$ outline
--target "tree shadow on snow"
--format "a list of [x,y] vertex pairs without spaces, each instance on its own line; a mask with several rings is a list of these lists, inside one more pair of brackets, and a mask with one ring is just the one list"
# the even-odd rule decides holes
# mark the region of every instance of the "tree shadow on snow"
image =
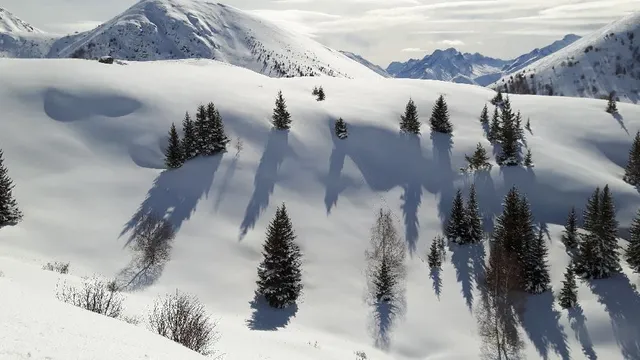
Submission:
[[448,246],[451,253],[451,261],[456,271],[456,280],[461,283],[461,291],[468,309],[471,313],[473,306],[475,285],[479,285],[484,275],[485,251],[483,243],[462,245],[451,242],[449,242]]
[[406,305],[404,297],[399,297],[393,301],[387,302],[383,302],[381,301],[374,304],[371,313],[371,329],[375,346],[382,350],[388,350],[391,342],[391,332],[396,320],[405,313],[405,309]]
[[[200,199],[209,194],[214,176],[220,165],[223,154],[209,157],[200,157],[186,162],[181,168],[163,171],[154,181],[152,187],[147,193],[146,197],[130,220],[125,225],[119,237],[134,229],[140,220],[147,214],[153,213],[166,218],[174,227],[177,232],[185,220],[189,219],[195,210]],[[129,238],[127,245],[133,239]]]
[[269,331],[277,330],[281,328],[285,328],[296,314],[298,310],[297,304],[290,305],[290,306],[283,309],[277,309],[270,306],[269,305],[264,297],[256,294],[250,304],[253,311],[250,319],[246,321],[247,326],[252,330]]
[[430,271],[430,277],[432,280],[432,285],[434,292],[438,299],[439,301],[440,297],[442,288],[441,270],[440,268],[431,268]]
[[120,270],[116,276],[116,281],[118,285],[122,290],[131,291],[138,291],[146,289],[155,283],[161,276],[167,262],[161,262],[154,264],[151,266],[145,266],[141,264],[138,258],[134,258],[121,270]]
[[453,144],[453,136],[449,134],[431,132],[431,136],[435,171],[429,174],[429,177],[437,189],[439,189],[440,197],[438,208],[440,221],[444,224],[449,215],[454,194],[454,189],[453,184],[455,179],[455,175],[452,169],[451,155]]
[[340,193],[346,189],[348,185],[348,182],[341,175],[347,153],[348,139],[339,139],[335,134],[333,127],[333,120],[329,122],[329,130],[331,134],[333,142],[333,149],[330,157],[328,173],[324,182],[326,186],[324,200],[327,214],[330,214],[332,208],[337,205],[337,203]]
[[598,296],[598,300],[605,308],[610,317],[614,335],[625,359],[640,359],[640,295],[632,286],[628,278],[623,274],[617,274],[608,279],[594,280],[590,281],[589,285],[593,293]]
[[567,341],[567,336],[562,325],[559,322],[561,315],[558,311],[554,309],[554,297],[552,291],[548,291],[538,295],[532,295],[528,296],[526,304],[526,311],[521,318],[521,322],[524,330],[536,348],[538,353],[542,359],[548,359],[550,347],[562,360],[567,360],[571,358]]
[[217,213],[221,204],[224,199],[224,197],[227,192],[232,179],[238,166],[239,156],[236,154],[226,169],[222,177],[222,182],[217,191],[216,196],[216,200],[214,205],[214,209]]
[[286,130],[280,130],[272,129],[269,135],[266,146],[256,172],[254,180],[254,191],[245,212],[245,215],[240,227],[240,239],[244,238],[249,229],[254,227],[259,217],[269,204],[270,196],[274,190],[275,184],[278,178],[278,171],[285,158],[292,150],[288,143],[289,132]]
[[[422,182],[419,176],[408,176],[405,183],[402,186],[404,192],[400,198],[403,202],[401,206],[405,225],[405,237],[411,254],[416,250],[419,233],[419,227],[418,210],[420,206],[422,198]],[[422,158],[422,151],[420,142],[420,138],[416,135],[410,134],[403,134],[402,136],[408,144],[406,152],[401,155],[411,158],[416,159]]]
[[485,234],[493,232],[493,226],[494,216],[501,211],[501,203],[495,200],[500,198],[500,196],[497,192],[491,174],[487,171],[476,171],[474,174],[474,183],[476,190],[478,202],[483,222],[483,229]]
[[618,122],[620,126],[627,134],[628,135],[630,135],[629,131],[624,122],[624,119],[622,115],[617,112],[615,113],[612,114],[612,115],[617,122]]
[[576,339],[580,342],[582,348],[582,352],[588,360],[597,360],[597,356],[593,348],[593,343],[589,334],[588,330],[586,326],[586,318],[582,309],[578,303],[576,306],[568,310],[568,316],[570,321],[570,325],[573,330],[575,334]]

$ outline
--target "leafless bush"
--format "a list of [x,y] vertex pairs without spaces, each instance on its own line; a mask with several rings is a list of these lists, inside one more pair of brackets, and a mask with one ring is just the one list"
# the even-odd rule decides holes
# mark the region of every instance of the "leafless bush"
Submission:
[[358,360],[367,360],[368,358],[365,352],[363,351],[357,351],[355,352],[356,358]]
[[109,317],[118,318],[122,314],[124,298],[116,285],[115,281],[107,281],[95,277],[84,279],[84,284],[80,287],[71,286],[66,283],[61,286],[57,285],[57,290],[56,297],[60,300],[93,312],[101,314]]
[[68,274],[69,270],[70,263],[66,263],[58,262],[50,263],[50,262],[45,265],[41,268],[44,270],[57,272],[61,274]]
[[205,355],[214,355],[215,353],[213,346],[218,339],[218,332],[216,331],[217,323],[211,320],[204,307],[195,296],[187,295],[176,290],[176,294],[170,294],[156,301],[148,319],[151,330],[188,348]]
[[133,325],[139,325],[142,320],[140,316],[133,316],[123,315],[122,317],[121,315],[121,320]]
[[234,156],[238,157],[243,149],[244,145],[242,140],[239,136],[235,141],[234,145],[235,151],[236,149],[236,155]]

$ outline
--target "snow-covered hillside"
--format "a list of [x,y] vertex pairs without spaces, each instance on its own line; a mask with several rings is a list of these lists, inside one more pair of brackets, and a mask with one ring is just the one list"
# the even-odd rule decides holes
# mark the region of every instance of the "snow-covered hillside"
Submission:
[[8,56],[19,51],[23,55],[14,57],[50,57],[97,58],[107,55],[120,59],[141,61],[192,58],[213,59],[250,69],[269,76],[278,77],[311,76],[323,75],[352,78],[359,77],[380,77],[371,70],[342,54],[302,35],[283,29],[261,18],[224,4],[195,0],[142,0],[116,17],[87,32],[62,37],[53,42],[46,39],[36,44],[41,48],[47,48],[49,52],[33,51],[33,37],[22,36],[15,40],[24,44],[19,50],[14,49],[20,44],[0,45],[0,52],[5,52]]
[[[65,337],[40,343],[31,341],[38,327],[54,323],[53,313],[76,317],[72,323],[54,324],[53,332],[66,324],[90,331],[86,336],[102,337],[109,319],[87,330],[94,317],[80,318],[72,308],[48,301],[55,287],[33,284],[42,276],[11,262],[70,261],[73,275],[101,274],[112,278],[128,268],[132,254],[124,247],[132,221],[141,210],[166,214],[179,230],[169,263],[131,296],[128,311],[141,315],[156,295],[180,289],[197,295],[220,322],[221,340],[217,346],[227,359],[356,359],[355,351],[364,351],[370,359],[478,359],[481,342],[472,310],[479,298],[474,286],[482,251],[472,252],[452,246],[440,274],[442,283],[439,297],[434,294],[431,275],[423,258],[449,209],[456,188],[467,190],[474,181],[488,230],[507,190],[516,184],[530,199],[535,218],[549,230],[550,263],[553,291],[557,294],[568,257],[559,237],[570,206],[583,207],[594,188],[608,183],[613,192],[622,229],[627,227],[640,204],[638,191],[621,180],[632,137],[640,128],[640,106],[620,103],[618,119],[605,112],[603,100],[513,95],[512,105],[531,121],[532,133],[525,136],[535,162],[534,169],[494,167],[489,174],[474,176],[457,172],[479,141],[488,149],[478,117],[483,106],[496,94],[490,89],[446,82],[379,78],[373,79],[312,78],[276,79],[226,64],[205,60],[130,62],[120,66],[74,59],[38,60],[0,59],[1,145],[17,199],[25,215],[22,224],[1,229],[0,260],[2,304],[18,302],[24,286],[42,293],[42,311],[52,309],[30,328],[32,301],[18,307],[19,315],[0,305],[0,334],[6,334],[5,314],[20,331],[9,335],[35,356],[73,347],[76,340]],[[580,310],[570,314],[560,309],[550,294],[529,297],[522,326],[528,358],[584,359],[595,353],[599,359],[640,359],[640,295],[632,288],[640,279],[625,267],[626,276],[579,284]],[[256,275],[266,226],[280,203],[287,204],[304,256],[304,297],[292,311],[273,312],[253,303]],[[375,212],[381,206],[392,210],[410,251],[404,306],[398,316],[381,325],[365,301],[365,256]],[[166,135],[172,122],[180,123],[185,113],[210,100],[219,108],[233,144],[241,138],[242,150],[238,153],[233,145],[225,155],[193,160],[175,171],[161,171]],[[441,94],[445,95],[455,129],[452,139],[429,135],[427,124],[417,144],[398,134],[399,117],[411,96],[426,123],[434,100]],[[294,122],[289,132],[273,132],[269,123],[277,90],[282,90]],[[135,352],[162,350],[166,346],[134,329],[118,327],[117,332],[147,340]],[[349,125],[349,139],[338,140],[330,129],[336,117],[343,117]],[[323,85],[327,98],[319,103],[311,94],[313,86]],[[110,349],[118,347],[118,334],[109,335]],[[65,358],[86,358],[80,353]],[[8,345],[0,341],[0,353]],[[21,359],[13,353],[7,359]]]
[[372,63],[361,56],[357,54],[351,52],[345,51],[339,51],[343,54],[353,60],[356,61],[384,77],[391,77],[391,75],[387,73],[384,69],[379,66]]
[[55,40],[55,36],[49,35],[34,27],[28,23],[20,19],[8,11],[0,7],[0,57],[16,57],[20,58],[39,57],[44,57],[48,52],[51,45]]
[[526,78],[526,87],[515,83],[515,92],[523,93],[550,94],[564,96],[600,98],[608,95],[614,90],[621,101],[637,103],[640,99],[640,12],[636,12],[610,24],[576,41],[564,48],[523,68],[515,74],[502,78],[490,86],[494,88],[516,82],[524,83]]
[[515,72],[534,62],[554,53],[561,49],[562,49],[571,44],[580,38],[580,36],[573,34],[566,35],[560,40],[555,41],[551,44],[542,48],[537,48],[526,54],[524,54],[511,61],[510,64],[506,65],[501,71],[505,74],[510,74]]
[[42,33],[42,31],[25,22],[14,15],[8,11],[0,7],[0,32],[17,32],[38,33]]

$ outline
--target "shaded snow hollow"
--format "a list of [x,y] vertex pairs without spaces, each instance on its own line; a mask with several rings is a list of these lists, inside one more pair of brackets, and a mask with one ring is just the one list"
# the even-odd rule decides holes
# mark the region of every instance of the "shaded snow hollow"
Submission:
[[[81,315],[73,308],[52,302],[55,278],[40,286],[41,272],[21,270],[6,257],[22,262],[70,261],[74,275],[101,274],[112,278],[128,267],[131,254],[124,247],[132,220],[141,209],[165,213],[179,230],[169,263],[127,300],[127,312],[142,315],[155,296],[179,289],[198,295],[220,322],[222,337],[217,347],[230,359],[352,359],[355,351],[365,351],[371,359],[477,359],[480,343],[472,310],[476,301],[474,263],[482,261],[478,251],[454,248],[443,267],[441,297],[435,296],[424,256],[449,209],[456,189],[477,185],[480,206],[489,230],[492,217],[499,213],[504,194],[515,184],[529,197],[535,218],[549,229],[550,265],[554,291],[558,292],[568,258],[559,239],[562,224],[571,206],[582,207],[596,186],[611,185],[622,229],[627,228],[640,203],[638,191],[621,180],[632,138],[640,128],[640,106],[619,103],[620,117],[616,118],[605,112],[605,100],[513,95],[512,105],[531,121],[533,133],[527,133],[527,143],[533,153],[534,169],[494,167],[490,174],[465,177],[457,171],[479,142],[490,149],[478,120],[481,109],[495,94],[489,89],[461,84],[419,80],[314,78],[276,79],[218,62],[203,60],[129,62],[121,66],[81,60],[34,60],[0,59],[0,107],[3,111],[0,141],[25,219],[19,226],[2,229],[0,270],[6,273],[0,284],[2,311],[0,334],[8,334],[12,360],[27,354],[54,354],[88,338],[87,352],[57,358],[104,358],[100,351],[130,335],[144,341],[131,354],[147,353],[152,360],[151,350],[180,351],[135,329]],[[631,286],[640,280],[624,268],[628,276],[580,285],[579,298],[583,313],[570,318],[554,304],[550,294],[529,298],[523,331],[528,358],[583,358],[592,351],[601,359],[640,358],[639,295]],[[410,250],[404,312],[383,332],[365,302],[364,254],[375,212],[380,206],[392,209]],[[304,255],[304,295],[295,312],[273,312],[252,304],[265,227],[280,203],[286,202]],[[162,172],[163,149],[171,122],[181,122],[184,112],[214,100],[234,142],[240,137],[244,147],[237,157],[233,146],[225,155],[193,160],[177,171]],[[398,122],[409,96],[415,101],[425,124],[433,103],[441,93],[447,100],[455,130],[451,141],[442,135],[431,138],[426,124],[420,137],[413,140],[398,136]],[[269,122],[277,90],[283,90],[294,123],[290,132],[273,132]],[[332,135],[331,125],[338,116],[349,123],[349,138],[341,142]],[[35,297],[13,307],[23,292],[37,291],[42,297],[42,310],[35,308]],[[28,341],[41,329],[51,329],[52,337],[39,344]],[[96,322],[95,328],[80,339],[74,327]],[[327,101],[317,102],[310,91],[322,84]],[[115,333],[92,345],[90,340],[104,331]],[[56,325],[56,313],[72,318]],[[389,345],[376,350],[375,343]]]

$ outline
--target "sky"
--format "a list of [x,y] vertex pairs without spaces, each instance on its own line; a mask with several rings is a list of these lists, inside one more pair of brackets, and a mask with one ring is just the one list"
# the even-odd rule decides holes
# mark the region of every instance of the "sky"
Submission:
[[[640,8],[640,0],[408,0],[222,0],[222,2],[254,13],[305,34],[332,48],[354,52],[385,68],[392,61],[405,61],[410,58],[420,58],[436,49],[454,47],[464,52],[479,52],[484,55],[506,59],[514,58],[535,48],[545,46],[569,33],[583,35]],[[136,2],[136,0],[0,0],[0,5],[21,19],[42,30],[59,33],[88,30],[118,14]]]

